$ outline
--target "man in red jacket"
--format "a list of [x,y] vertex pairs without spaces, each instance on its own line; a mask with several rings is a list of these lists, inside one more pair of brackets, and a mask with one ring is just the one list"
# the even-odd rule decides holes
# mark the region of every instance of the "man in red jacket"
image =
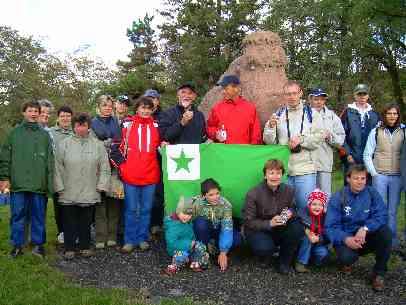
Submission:
[[253,103],[246,100],[240,95],[241,91],[240,82],[239,78],[235,75],[225,75],[218,85],[223,86],[223,99],[215,104],[209,113],[209,117],[207,123],[207,132],[210,139],[216,142],[228,144],[261,144],[262,142],[260,122],[257,114],[255,105]]

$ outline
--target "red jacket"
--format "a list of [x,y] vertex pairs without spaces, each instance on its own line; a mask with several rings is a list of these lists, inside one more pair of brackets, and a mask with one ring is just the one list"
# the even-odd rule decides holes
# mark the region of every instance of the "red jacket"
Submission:
[[159,183],[160,177],[160,170],[157,155],[157,148],[159,147],[160,141],[158,125],[152,118],[142,118],[136,114],[130,121],[124,122],[124,126],[122,130],[122,137],[120,146],[120,150],[125,159],[125,161],[119,165],[120,173],[122,180],[126,183],[134,185],[146,185]]
[[244,99],[244,98],[240,96],[233,100],[221,100],[214,105],[210,111],[207,123],[207,129],[208,137],[214,141],[216,141],[216,132],[224,125],[227,135],[226,144],[262,144],[262,139],[260,123],[256,110],[256,108],[254,104]]

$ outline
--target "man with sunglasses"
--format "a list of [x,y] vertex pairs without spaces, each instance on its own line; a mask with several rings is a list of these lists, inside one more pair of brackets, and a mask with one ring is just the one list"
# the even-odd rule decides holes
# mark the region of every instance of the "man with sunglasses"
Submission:
[[[363,154],[369,133],[377,125],[380,120],[379,114],[370,106],[369,89],[366,84],[358,84],[354,89],[353,93],[354,97],[354,102],[347,107],[343,112],[341,116],[341,120],[344,128],[346,137],[343,146],[340,150],[340,156],[343,163],[344,173],[346,173],[350,165],[357,164],[364,164],[363,158]],[[368,184],[370,184],[371,180],[369,175],[368,180]]]

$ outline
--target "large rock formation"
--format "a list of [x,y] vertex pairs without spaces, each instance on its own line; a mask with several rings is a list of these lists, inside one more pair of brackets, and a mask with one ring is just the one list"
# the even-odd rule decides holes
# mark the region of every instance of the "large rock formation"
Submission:
[[[272,113],[282,104],[282,92],[283,86],[287,79],[285,73],[285,68],[287,61],[285,53],[282,47],[280,38],[276,33],[264,31],[250,34],[245,37],[243,41],[243,55],[234,60],[222,77],[228,74],[235,74],[240,77],[242,90],[242,95],[247,99],[255,103],[261,120],[262,128]],[[206,115],[214,103],[222,98],[222,91],[221,87],[217,86],[211,89],[205,96],[199,107]]]

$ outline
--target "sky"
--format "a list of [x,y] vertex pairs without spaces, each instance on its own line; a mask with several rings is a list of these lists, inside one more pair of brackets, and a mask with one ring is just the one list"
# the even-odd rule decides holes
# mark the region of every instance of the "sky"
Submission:
[[67,53],[71,54],[80,49],[83,54],[100,58],[112,68],[118,59],[124,60],[131,49],[131,45],[126,36],[126,29],[131,25],[133,21],[144,16],[146,12],[151,15],[157,15],[155,21],[159,18],[157,11],[162,5],[160,0],[1,0],[0,24],[9,26],[24,35],[31,35],[35,38],[42,41],[44,46],[50,53],[63,56]]

